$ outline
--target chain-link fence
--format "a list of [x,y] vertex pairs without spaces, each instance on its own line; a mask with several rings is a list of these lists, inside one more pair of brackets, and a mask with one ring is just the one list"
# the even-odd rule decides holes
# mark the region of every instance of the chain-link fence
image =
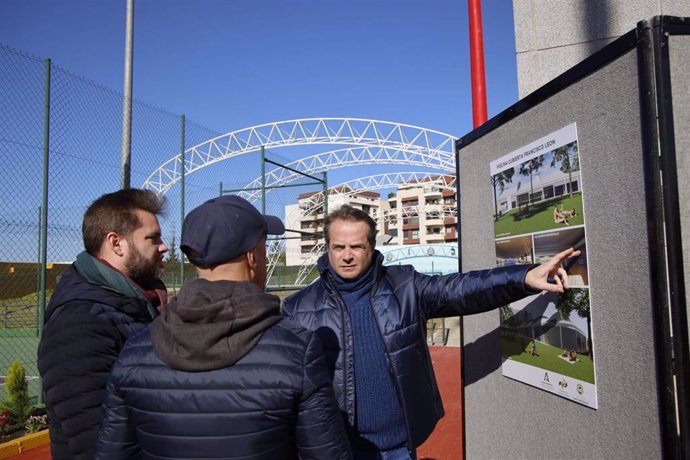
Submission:
[[[4,165],[0,191],[3,200],[0,209],[0,384],[10,363],[17,360],[25,367],[33,402],[39,400],[40,386],[36,364],[36,352],[40,335],[43,310],[63,272],[83,249],[81,223],[84,211],[95,198],[119,188],[121,171],[121,136],[123,95],[65,70],[59,66],[0,44],[0,148]],[[135,101],[132,109],[131,185],[139,188],[162,161],[178,154],[183,146],[195,145],[219,134],[187,119],[179,115]],[[164,282],[175,291],[180,285],[179,238],[182,209],[181,187],[175,186],[167,192],[166,214],[160,219],[164,239],[171,248]],[[207,181],[203,174],[186,181],[185,201],[187,210],[220,193],[218,185]],[[244,168],[235,166],[232,179],[240,184]],[[42,258],[41,242],[45,240],[45,254]],[[0,402],[6,397],[0,385]],[[193,276],[191,267],[187,267],[188,276]],[[243,161],[256,162],[258,158],[250,158]],[[45,264],[44,282],[41,275]]]

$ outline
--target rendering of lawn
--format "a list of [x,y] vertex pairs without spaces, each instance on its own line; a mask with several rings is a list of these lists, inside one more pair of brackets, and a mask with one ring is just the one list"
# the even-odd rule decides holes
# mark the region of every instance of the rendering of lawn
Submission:
[[[511,210],[501,216],[495,223],[495,234],[496,238],[525,234],[552,229],[566,229],[572,226],[582,225],[584,221],[582,201],[582,196],[580,192],[575,192],[572,197],[566,195],[556,198]],[[568,219],[568,225],[554,222],[553,211],[556,205],[560,205],[567,210],[575,209],[577,216]]]
[[594,366],[591,358],[582,354],[577,354],[577,362],[571,363],[560,357],[564,350],[559,348],[544,344],[540,342],[536,342],[536,355],[531,355],[528,351],[529,347],[532,343],[532,340],[526,337],[511,335],[513,334],[502,333],[501,340],[501,347],[502,355],[514,361],[523,363],[570,377],[593,384],[595,383],[594,374]]

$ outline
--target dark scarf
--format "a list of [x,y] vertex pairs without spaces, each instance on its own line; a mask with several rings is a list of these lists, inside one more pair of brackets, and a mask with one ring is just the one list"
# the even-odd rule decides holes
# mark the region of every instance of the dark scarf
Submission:
[[[89,283],[121,294],[128,297],[137,298],[144,300],[151,318],[155,318],[158,314],[156,307],[147,296],[146,292],[130,279],[110,265],[105,262],[95,258],[83,250],[77,257],[73,265],[76,271]],[[166,299],[160,298],[159,304],[164,304]]]

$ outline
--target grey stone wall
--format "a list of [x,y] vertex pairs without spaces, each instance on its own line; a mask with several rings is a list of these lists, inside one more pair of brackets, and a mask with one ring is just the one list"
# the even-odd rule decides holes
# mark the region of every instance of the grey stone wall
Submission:
[[690,17],[690,1],[685,0],[513,0],[519,98],[524,97],[564,72],[615,39],[636,27],[638,21],[660,15]]

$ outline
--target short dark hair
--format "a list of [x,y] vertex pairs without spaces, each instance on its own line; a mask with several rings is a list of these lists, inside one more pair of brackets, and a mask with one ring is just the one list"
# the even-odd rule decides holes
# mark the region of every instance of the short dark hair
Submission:
[[98,256],[102,244],[109,232],[115,232],[126,237],[139,227],[141,223],[135,211],[142,210],[157,215],[162,215],[166,197],[156,195],[153,191],[131,188],[103,195],[94,201],[88,208],[83,218],[82,231],[84,245],[87,252],[93,256]]
[[327,247],[330,243],[329,230],[332,222],[336,220],[343,220],[353,222],[365,222],[368,227],[367,241],[374,247],[375,246],[376,232],[376,223],[366,212],[348,205],[344,205],[328,214],[325,220],[324,234]]

